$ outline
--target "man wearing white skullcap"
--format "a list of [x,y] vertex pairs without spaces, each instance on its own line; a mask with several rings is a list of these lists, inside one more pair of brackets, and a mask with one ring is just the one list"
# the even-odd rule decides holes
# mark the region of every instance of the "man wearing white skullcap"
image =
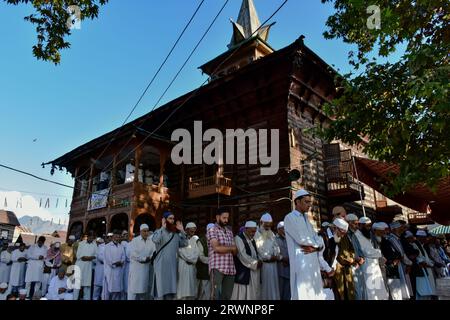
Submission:
[[11,288],[11,292],[17,293],[19,289],[24,287],[25,283],[25,279],[26,263],[27,259],[26,256],[27,252],[25,247],[25,243],[19,243],[19,249],[14,250],[11,255],[11,259],[12,263],[11,272],[9,281],[9,285]]
[[186,232],[188,240],[188,246],[178,249],[178,274],[183,276],[178,277],[177,288],[177,300],[193,300],[196,298],[198,289],[196,275],[196,265],[199,255],[197,244],[198,236],[195,235],[197,227],[194,222],[189,222],[186,226]]
[[362,267],[365,262],[365,256],[360,243],[362,235],[361,231],[359,229],[359,218],[355,214],[351,213],[346,216],[346,220],[349,225],[349,227],[347,235],[350,240],[354,250],[355,254],[355,264],[351,266],[353,276],[353,280],[355,289],[355,300],[367,300],[366,293],[366,284],[365,275],[362,269]]
[[331,246],[336,249],[337,253],[335,254],[335,258],[331,256],[331,266],[335,266],[335,273],[334,277],[336,286],[337,299],[342,300],[355,300],[355,289],[352,266],[356,264],[355,256],[355,252],[351,241],[347,234],[350,225],[342,218],[335,218],[332,223],[336,227],[334,231],[333,238],[330,245]]
[[128,247],[129,245],[129,234],[127,230],[122,230],[121,244],[124,249],[125,253],[125,262],[123,266],[123,272],[122,287],[121,300],[127,300],[128,287],[128,283],[130,266],[130,251]]
[[427,250],[425,250],[425,246],[429,245],[428,240],[428,235],[426,231],[419,229],[416,233],[417,240],[414,244],[417,246],[419,255],[417,256],[416,261],[427,272],[423,272],[423,277],[416,277],[416,300],[431,300],[432,296],[436,295],[436,279],[435,281],[433,266],[434,268],[434,262],[429,255]]
[[97,247],[97,252],[95,262],[94,281],[93,300],[100,300],[103,286],[104,276],[104,260],[105,244],[106,246],[104,239],[100,237],[96,239]]
[[28,297],[32,297],[35,291],[38,291],[41,287],[43,275],[44,261],[47,254],[48,249],[44,244],[46,240],[44,236],[40,236],[36,244],[30,246],[27,251],[27,259],[28,259],[25,278],[27,292],[26,293]]
[[150,277],[151,271],[151,266],[150,261],[152,256],[156,249],[154,244],[149,235],[150,230],[148,224],[141,224],[139,228],[141,234],[137,237],[133,238],[128,247],[130,254],[130,264],[127,296],[128,300],[145,300],[149,299],[149,289],[151,289]]
[[20,289],[19,292],[19,299],[17,300],[28,300],[27,297],[27,289]]
[[281,259],[277,263],[278,273],[278,277],[280,293],[280,300],[291,300],[290,283],[290,274],[289,257],[287,244],[284,226],[284,221],[280,221],[277,226],[277,231],[276,240],[278,245],[280,249],[280,253]]
[[68,281],[68,279],[65,275],[65,271],[62,267],[58,271],[57,276],[56,276],[51,279],[49,287],[48,292],[45,296],[47,300],[73,300],[73,293],[69,292],[69,289],[67,285]]
[[8,284],[6,282],[2,282],[1,284],[0,282],[0,301],[4,301],[7,300],[8,293],[9,295],[11,291],[8,287]]
[[[383,256],[387,259],[386,266],[388,286],[393,300],[409,300],[414,294],[409,276],[406,272],[407,267],[412,266],[412,262],[406,255],[402,244],[400,240],[400,236],[402,232],[402,226],[400,222],[395,221],[390,224],[391,231],[389,234],[385,235],[381,242],[381,249]],[[381,224],[376,226],[378,229],[386,226]]]
[[276,240],[275,235],[271,229],[273,221],[272,217],[270,213],[266,213],[261,216],[260,222],[260,226],[254,237],[259,257],[263,262],[261,270],[261,294],[260,298],[263,300],[280,300],[277,262],[281,260],[280,249]]
[[256,244],[254,238],[257,228],[257,224],[253,221],[247,221],[245,225],[245,230],[237,235],[235,238],[235,242],[238,250],[236,262],[236,277],[231,299],[234,300],[256,300],[260,299],[260,270],[262,263],[258,256]]
[[[209,267],[208,254],[208,246],[206,234],[201,236],[200,236],[196,243],[199,256],[196,265],[196,277],[198,281],[198,293],[197,300],[211,300],[211,285],[209,272],[208,267]],[[206,233],[216,225],[213,223],[209,223],[206,228]]]
[[[82,300],[91,300],[91,291],[92,275],[93,263],[97,255],[97,245],[94,240],[96,239],[93,231],[89,231],[87,239],[80,242],[78,246],[76,254],[77,258],[76,265],[80,269],[81,275],[81,283],[80,283],[83,293]],[[78,300],[80,290],[76,288],[74,290],[74,300]]]
[[322,241],[320,237],[315,231],[309,219],[308,213],[312,205],[312,201],[311,197],[307,191],[303,189],[296,192],[294,200],[295,209],[285,217],[285,231],[290,260],[291,280],[291,290],[292,300],[321,300],[325,299],[325,295],[323,291],[323,284],[321,276],[318,252],[322,249],[321,247]]

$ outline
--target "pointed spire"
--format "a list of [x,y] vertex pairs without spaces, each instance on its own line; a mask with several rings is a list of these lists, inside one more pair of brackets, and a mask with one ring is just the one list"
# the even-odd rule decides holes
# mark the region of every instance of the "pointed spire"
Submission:
[[228,47],[231,48],[237,45],[243,41],[251,38],[258,29],[257,35],[263,40],[267,41],[269,33],[270,27],[275,23],[273,23],[258,30],[260,28],[261,24],[254,4],[253,0],[243,0],[239,14],[237,22],[231,21],[233,25],[233,36],[231,42]]

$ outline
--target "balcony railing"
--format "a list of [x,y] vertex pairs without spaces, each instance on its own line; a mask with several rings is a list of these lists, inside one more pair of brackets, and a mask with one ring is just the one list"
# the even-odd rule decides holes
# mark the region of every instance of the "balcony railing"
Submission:
[[212,176],[194,180],[190,177],[189,186],[188,198],[196,198],[216,194],[221,194],[229,196],[231,194],[232,184],[231,179],[221,176]]

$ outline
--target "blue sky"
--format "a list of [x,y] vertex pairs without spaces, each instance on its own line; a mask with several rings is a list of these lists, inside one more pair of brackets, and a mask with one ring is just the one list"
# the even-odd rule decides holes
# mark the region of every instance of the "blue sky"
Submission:
[[[31,50],[36,41],[35,27],[22,18],[32,13],[32,8],[26,5],[12,6],[0,1],[0,37],[2,41],[0,53],[0,105],[2,124],[0,163],[21,169],[46,178],[73,185],[73,180],[64,173],[56,172],[54,176],[49,175],[49,168],[42,169],[40,164],[55,158],[92,139],[120,126],[199,3],[199,0],[111,0],[109,4],[101,8],[99,18],[92,21],[82,21],[81,30],[75,30],[69,38],[72,48],[63,51],[61,64],[57,66],[34,58]],[[292,0],[272,19],[276,22],[268,42],[277,50],[295,41],[302,34],[306,36],[305,43],[328,63],[345,72],[350,70],[346,58],[350,47],[338,40],[325,40],[322,35],[327,17],[333,13],[333,6],[322,4],[320,0]],[[66,201],[60,197],[58,209],[55,202],[58,197],[36,194],[40,193],[70,197],[73,190],[44,182],[0,168],[0,206],[3,210],[5,196],[8,200],[8,208],[18,212],[18,216],[29,213],[68,221],[68,209],[60,204]],[[230,40],[232,31],[229,18],[236,20],[242,0],[231,0],[226,8],[189,63],[161,103],[167,102],[186,92],[196,88],[206,79],[197,68],[207,61],[225,51]],[[150,110],[224,2],[220,0],[207,0],[167,64],[131,118],[134,119]],[[283,0],[254,0],[261,22],[271,15]],[[36,202],[28,207],[17,208],[17,199],[26,194],[8,191],[29,191]],[[41,198],[50,198],[50,208],[44,210],[37,205]]]

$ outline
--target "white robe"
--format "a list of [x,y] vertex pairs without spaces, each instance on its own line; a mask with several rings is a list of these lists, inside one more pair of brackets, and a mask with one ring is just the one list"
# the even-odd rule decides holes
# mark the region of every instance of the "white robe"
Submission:
[[5,301],[7,300],[7,296],[11,293],[11,286],[9,286],[4,293],[0,293],[0,301]]
[[92,275],[93,261],[82,261],[81,258],[84,257],[88,257],[92,256],[96,257],[97,253],[97,246],[95,242],[88,243],[86,239],[79,244],[76,255],[77,256],[76,265],[80,268],[81,278],[81,287],[90,287],[92,282]]
[[11,253],[6,250],[5,250],[1,252],[0,257],[0,283],[9,283],[10,276],[12,264],[11,263]]
[[20,258],[26,258],[27,252],[27,250],[21,251],[19,249],[15,249],[12,254],[11,259],[13,262],[11,270],[10,279],[10,286],[14,286],[23,287],[25,283],[26,262],[18,262],[19,257]]
[[65,275],[63,279],[61,279],[57,276],[55,276],[51,279],[50,283],[46,297],[49,300],[73,300],[73,293],[66,292],[62,293],[58,292],[60,288],[68,289],[67,283],[68,279]]
[[105,246],[104,272],[105,278],[103,289],[104,294],[115,293],[119,293],[123,291],[123,266],[116,266],[112,263],[119,262],[124,263],[126,258],[124,249],[121,244],[116,244],[112,241]]
[[143,263],[147,258],[151,257],[155,249],[155,245],[152,241],[150,235],[145,241],[140,235],[132,240],[129,244],[128,249],[130,253],[130,262],[128,284],[128,292],[134,294],[142,294],[147,293],[149,289],[150,273],[150,262]]
[[103,286],[104,274],[104,259],[105,245],[106,244],[102,243],[97,247],[97,253],[95,263],[94,282],[94,286],[98,286],[102,287]]
[[125,254],[125,262],[123,268],[123,291],[126,292],[127,292],[128,288],[128,282],[130,266],[130,259],[129,242],[127,241],[122,241],[121,244],[123,246]]
[[235,282],[231,298],[231,300],[259,300],[261,295],[260,288],[260,271],[258,268],[258,258],[257,253],[253,245],[249,239],[245,236],[246,239],[251,251],[250,257],[246,252],[244,242],[239,236],[235,236],[235,241],[238,251],[237,257],[244,266],[250,269],[250,280],[249,285],[245,285],[236,283]]
[[428,256],[426,250],[422,247],[425,253],[424,256],[419,248],[416,243],[412,243],[412,245],[419,253],[417,260],[418,264],[425,262],[429,267],[423,268],[425,272],[425,268],[427,275],[422,277],[416,276],[416,288],[417,296],[418,300],[425,298],[430,298],[431,296],[436,294],[433,272],[433,262]]
[[[320,270],[325,272],[328,273],[332,271],[333,271],[333,269],[326,261],[323,256],[323,253],[325,249],[325,245],[322,237],[320,237],[321,242],[320,243],[321,246],[323,246],[322,250],[320,250],[319,255],[319,260]],[[323,289],[325,296],[325,300],[335,300],[334,291],[330,288],[323,288]],[[336,247],[336,253],[338,250],[337,245]],[[334,266],[335,268],[335,263]]]
[[374,248],[371,241],[367,238],[358,230],[354,233],[359,242],[362,253],[365,260],[364,264],[361,265],[361,269],[364,275],[365,283],[366,296],[367,300],[389,300],[389,295],[386,289],[384,281],[379,262],[379,260],[382,256],[381,250]]
[[323,282],[321,277],[319,261],[319,253],[304,254],[300,246],[310,246],[319,247],[321,237],[315,232],[307,216],[302,214],[296,210],[294,210],[286,216],[284,220],[286,237],[289,255],[290,267],[291,295],[291,300],[324,300],[325,296],[323,289]]
[[44,244],[42,247],[39,247],[38,244],[33,244],[35,245],[30,246],[27,252],[26,258],[28,259],[28,263],[25,278],[25,282],[41,282],[43,278],[43,269],[44,259],[40,260],[39,257],[40,256],[46,257],[48,249]]
[[278,273],[278,267],[277,262],[264,262],[270,259],[274,256],[280,257],[280,249],[276,240],[274,233],[270,231],[269,237],[265,239],[262,232],[261,234],[259,231],[255,234],[255,240],[259,256],[263,263],[261,270],[261,300],[280,300],[280,295]]
[[193,235],[188,241],[188,246],[181,248],[179,248],[178,253],[179,258],[178,261],[178,272],[177,295],[177,299],[190,298],[195,298],[197,295],[197,290],[196,265],[199,255],[197,244],[198,237]]

